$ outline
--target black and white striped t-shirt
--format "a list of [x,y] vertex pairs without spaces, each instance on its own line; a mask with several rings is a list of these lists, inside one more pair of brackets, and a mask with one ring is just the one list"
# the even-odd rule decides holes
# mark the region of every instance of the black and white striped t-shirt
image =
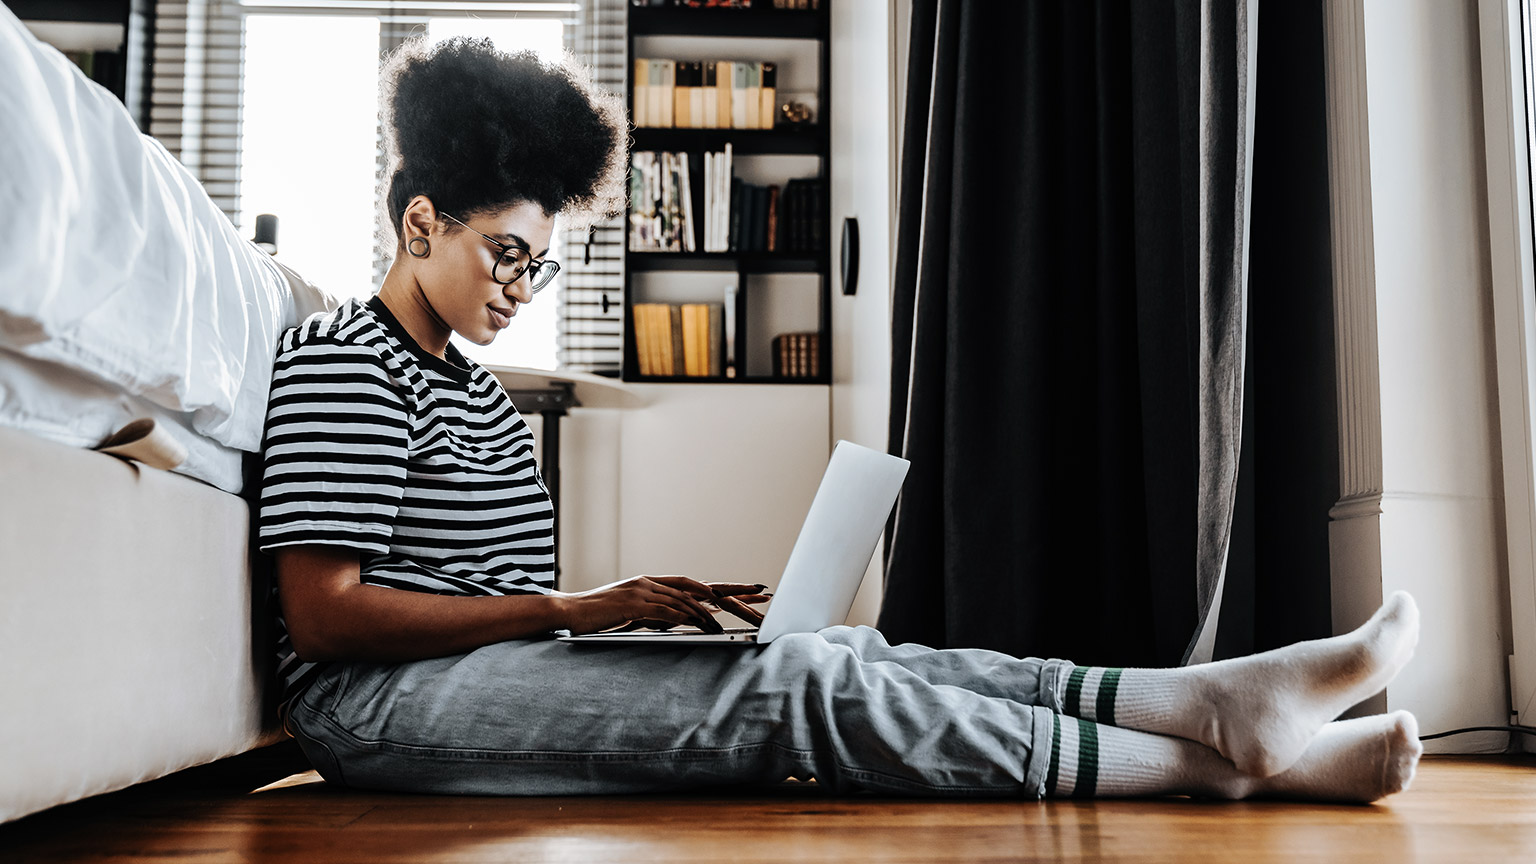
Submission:
[[[553,510],[535,460],[533,435],[493,375],[448,345],[446,361],[422,349],[376,296],[367,302],[351,300],[332,312],[317,314],[284,334],[276,359],[266,422],[258,540],[263,553],[288,544],[344,545],[359,550],[362,583],[438,594],[487,595],[548,592],[554,583]],[[299,661],[279,618],[279,671],[284,703],[300,694],[319,673],[321,665]]]

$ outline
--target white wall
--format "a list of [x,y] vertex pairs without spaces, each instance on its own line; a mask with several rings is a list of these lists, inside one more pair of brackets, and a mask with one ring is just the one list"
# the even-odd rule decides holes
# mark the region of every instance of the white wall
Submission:
[[[641,404],[630,408],[577,408],[561,421],[561,589],[576,592],[637,575],[684,575],[703,580],[776,584],[818,484],[828,456],[828,387],[811,385],[747,385],[625,384]],[[524,415],[542,444],[543,428],[537,414]]]
[[[1471,0],[1330,0],[1326,5],[1330,152],[1340,376],[1341,497],[1330,530],[1335,630],[1345,630],[1363,621],[1386,594],[1402,588],[1413,593],[1424,613],[1417,658],[1371,708],[1412,709],[1425,732],[1506,722],[1507,598],[1493,349],[1479,66],[1475,10]],[[1508,736],[1488,733],[1432,742],[1430,750],[1502,750]]]
[[[841,227],[844,216],[858,219],[860,239],[860,263],[856,295],[845,298],[840,278],[833,276],[833,333],[832,440],[846,439],[881,451],[887,447],[890,379],[890,234],[894,204],[891,159],[892,138],[898,124],[893,118],[890,0],[864,0],[860,2],[835,2],[832,7],[833,165],[831,195],[834,234],[833,267],[837,272],[841,258]],[[850,615],[850,623],[874,624],[883,592],[883,547],[877,550]]]

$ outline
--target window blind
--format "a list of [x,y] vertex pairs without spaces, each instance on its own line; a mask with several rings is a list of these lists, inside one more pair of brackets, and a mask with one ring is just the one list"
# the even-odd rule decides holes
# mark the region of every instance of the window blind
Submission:
[[[564,253],[570,264],[559,298],[557,348],[557,359],[561,368],[617,376],[620,372],[622,356],[624,261],[624,221],[622,215],[585,231],[566,232]],[[592,68],[594,83],[622,97],[625,91],[627,71],[626,0],[588,0],[579,12],[576,25],[566,30],[568,48]]]
[[[592,69],[595,83],[621,96],[626,85],[626,0],[581,0],[577,2],[497,2],[493,0],[397,0],[393,3],[353,0],[158,0],[151,65],[150,134],[160,140],[203,184],[215,202],[240,229],[240,162],[244,15],[257,13],[373,16],[380,20],[380,58],[411,36],[423,32],[429,18],[466,15],[482,18],[552,18],[562,21],[566,47]],[[561,273],[557,280],[557,363],[563,369],[617,375],[622,355],[623,234],[621,217],[587,231],[563,231]],[[374,278],[379,283],[393,258],[394,246],[380,230],[374,248]],[[380,190],[385,179],[384,132],[376,129],[375,167]]]
[[241,6],[231,0],[187,0],[175,3],[162,0],[155,5],[154,39],[151,52],[149,134],[159,140],[200,181],[214,202],[239,227],[239,206],[240,111],[243,49],[243,22]]

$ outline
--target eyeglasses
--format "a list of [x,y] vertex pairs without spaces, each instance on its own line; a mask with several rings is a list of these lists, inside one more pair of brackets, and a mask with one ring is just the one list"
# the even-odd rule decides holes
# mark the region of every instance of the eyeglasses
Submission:
[[472,228],[460,220],[439,209],[439,213],[480,236],[500,250],[497,260],[493,267],[492,277],[498,284],[513,284],[528,272],[530,292],[537,293],[548,284],[560,270],[558,262],[551,260],[534,260],[529,249],[519,245],[504,244]]

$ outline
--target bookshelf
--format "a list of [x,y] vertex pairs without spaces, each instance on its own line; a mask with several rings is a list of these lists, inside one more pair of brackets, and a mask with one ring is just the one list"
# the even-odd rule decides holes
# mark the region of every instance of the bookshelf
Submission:
[[59,49],[90,78],[107,89],[123,102],[141,129],[148,129],[148,90],[145,72],[152,40],[155,12],[153,0],[0,0],[43,41]]
[[[639,250],[632,235],[637,203],[633,193],[626,214],[622,379],[629,382],[719,384],[829,384],[832,365],[831,322],[830,113],[830,0],[820,0],[815,9],[775,9],[774,0],[752,0],[750,8],[696,7],[631,0],[626,19],[629,116],[647,122],[645,103],[637,116],[636,58],[667,59],[679,64],[722,61],[774,64],[778,84],[773,109],[791,99],[812,105],[813,117],[809,123],[785,124],[775,109],[773,128],[698,128],[639,124],[632,132],[631,153],[687,154],[694,251]],[[716,362],[707,365],[690,351],[688,367],[705,375],[660,374],[657,343],[680,339],[677,328],[639,332],[635,306],[719,304],[722,333],[711,333],[707,341]],[[765,203],[748,209],[733,194],[730,209],[742,212],[717,222],[713,248],[726,244],[730,251],[708,251],[705,153],[720,153],[731,146],[733,176],[740,184],[779,189],[774,204],[775,241],[768,250]],[[750,211],[757,213],[756,242],[748,242]],[[734,285],[733,314],[722,299]],[[668,174],[675,187],[681,173],[675,165]],[[719,114],[709,122],[727,126],[732,121]],[[696,338],[701,325],[681,327]],[[725,197],[718,186],[711,193],[716,200]],[[725,343],[734,342],[730,358]]]

